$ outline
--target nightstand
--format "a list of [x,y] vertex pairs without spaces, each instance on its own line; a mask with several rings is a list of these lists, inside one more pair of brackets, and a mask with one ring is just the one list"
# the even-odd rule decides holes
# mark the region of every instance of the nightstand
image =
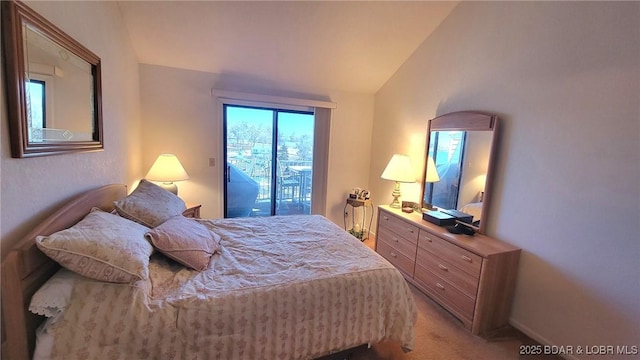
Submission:
[[201,205],[199,204],[187,204],[187,209],[181,214],[184,216],[190,218],[200,218],[200,213]]

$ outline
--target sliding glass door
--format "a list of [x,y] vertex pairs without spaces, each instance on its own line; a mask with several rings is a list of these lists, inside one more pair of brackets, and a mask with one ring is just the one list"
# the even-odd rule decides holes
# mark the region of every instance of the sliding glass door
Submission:
[[224,204],[224,217],[265,216],[295,214],[310,214],[312,189],[314,124],[314,114],[310,112],[302,112],[286,110],[232,105],[224,105],[224,155],[225,159]]

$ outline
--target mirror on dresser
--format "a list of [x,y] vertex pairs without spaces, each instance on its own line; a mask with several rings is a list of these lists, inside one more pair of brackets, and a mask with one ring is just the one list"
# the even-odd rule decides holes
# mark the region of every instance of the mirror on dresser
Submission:
[[429,121],[427,133],[427,141],[425,161],[425,168],[422,185],[422,207],[429,209],[433,208],[446,210],[453,209],[472,215],[474,224],[479,228],[478,233],[485,233],[491,193],[492,170],[496,150],[498,122],[498,117],[495,115],[471,111],[460,111],[439,116]]

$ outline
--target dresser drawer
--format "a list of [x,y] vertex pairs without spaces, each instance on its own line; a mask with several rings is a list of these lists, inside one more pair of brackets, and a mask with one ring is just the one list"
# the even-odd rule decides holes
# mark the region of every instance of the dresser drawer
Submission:
[[414,267],[415,263],[414,260],[409,258],[393,248],[390,244],[381,239],[377,239],[377,252],[385,258],[397,268],[404,273],[409,277],[413,276]]
[[419,230],[419,228],[413,224],[395,216],[390,215],[384,212],[379,212],[380,215],[378,221],[378,227],[382,229],[387,229],[393,232],[407,240],[417,245]]
[[383,241],[398,252],[404,255],[413,261],[414,259],[415,261],[417,244],[405,238],[400,236],[386,228],[380,227],[376,235],[378,241]]
[[421,266],[435,274],[436,274],[451,284],[455,285],[457,288],[470,297],[475,299],[478,287],[478,278],[471,275],[461,270],[447,261],[421,248],[418,248],[416,262]]
[[471,298],[437,275],[426,269],[419,264],[416,264],[415,269],[414,280],[420,285],[429,293],[438,299],[442,305],[449,309],[454,313],[469,323],[473,320],[473,316],[475,307],[475,299]]
[[420,230],[419,241],[418,246],[423,249],[432,253],[460,269],[470,275],[479,278],[482,262],[482,257],[468,251],[443,239],[436,236],[424,230]]

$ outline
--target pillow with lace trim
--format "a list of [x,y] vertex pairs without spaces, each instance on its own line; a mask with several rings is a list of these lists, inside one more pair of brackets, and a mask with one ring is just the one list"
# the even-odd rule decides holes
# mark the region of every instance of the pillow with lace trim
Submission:
[[69,302],[77,274],[63,267],[62,267],[35,292],[31,299],[29,307],[29,311],[35,314],[51,318],[56,318],[64,312]]

